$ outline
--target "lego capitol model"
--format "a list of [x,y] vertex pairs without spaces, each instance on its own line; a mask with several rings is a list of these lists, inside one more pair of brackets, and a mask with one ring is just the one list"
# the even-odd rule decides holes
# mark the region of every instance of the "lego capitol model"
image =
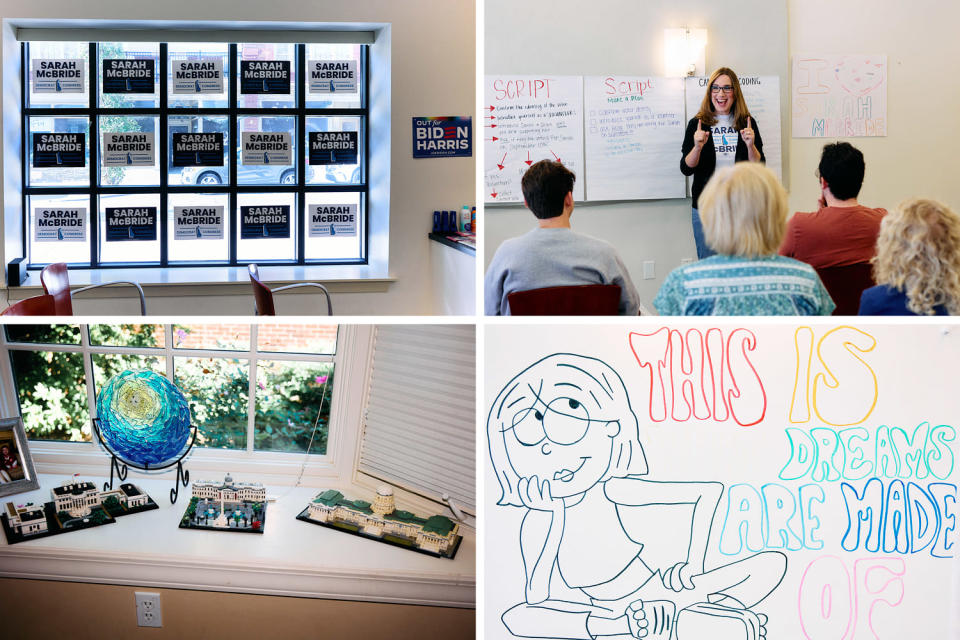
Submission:
[[373,504],[360,500],[347,500],[340,491],[329,489],[319,494],[297,518],[309,522],[437,557],[454,558],[462,538],[458,535],[459,524],[444,516],[436,515],[426,518],[421,518],[410,512],[395,509],[393,490],[386,486],[380,486]]
[[115,522],[116,517],[159,508],[157,504],[146,494],[133,484],[127,483],[120,485],[119,489],[100,492],[92,482],[81,482],[74,479],[66,481],[51,491],[54,500],[43,505],[28,504],[16,506],[7,502],[0,518],[8,543],[12,544]]
[[266,493],[263,484],[235,482],[228,473],[223,482],[201,481],[192,484],[192,497],[180,523],[180,528],[216,530],[224,530],[240,532],[262,533],[265,522],[265,513]]

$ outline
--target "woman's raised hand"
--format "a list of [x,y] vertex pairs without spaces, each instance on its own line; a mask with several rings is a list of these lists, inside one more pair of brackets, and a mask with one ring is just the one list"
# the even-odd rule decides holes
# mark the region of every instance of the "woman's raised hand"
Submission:
[[747,124],[745,128],[741,129],[740,134],[741,137],[748,148],[753,148],[755,144],[755,132],[752,127],[752,119],[748,116]]
[[710,134],[709,130],[705,131],[702,128],[702,122],[698,119],[696,132],[694,132],[694,143],[697,149],[701,149],[706,143],[709,138]]

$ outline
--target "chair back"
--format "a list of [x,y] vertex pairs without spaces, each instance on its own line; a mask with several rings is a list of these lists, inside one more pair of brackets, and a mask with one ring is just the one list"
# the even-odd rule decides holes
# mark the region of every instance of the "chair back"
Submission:
[[833,316],[858,315],[861,294],[864,290],[875,285],[870,263],[863,262],[849,265],[820,268],[816,269],[821,281],[836,305]]
[[569,315],[574,316],[597,315],[618,315],[621,289],[618,285],[602,285],[598,284],[551,287],[511,293],[507,297],[511,315]]
[[24,299],[11,305],[1,312],[0,315],[13,316],[51,316],[58,315],[56,311],[56,304],[53,296],[47,294]]
[[274,304],[273,295],[270,289],[260,281],[257,264],[249,264],[248,271],[253,289],[255,301],[255,311],[257,315],[266,316],[276,316]]
[[73,315],[71,294],[67,267],[65,263],[53,263],[44,268],[41,273],[41,283],[46,294],[53,296],[56,307],[56,311],[55,315]]

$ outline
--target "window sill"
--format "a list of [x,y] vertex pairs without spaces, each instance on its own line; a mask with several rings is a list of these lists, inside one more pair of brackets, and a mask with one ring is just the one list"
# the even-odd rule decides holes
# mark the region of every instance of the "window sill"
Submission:
[[[182,488],[177,505],[168,504],[172,478],[154,479],[131,476],[127,479],[151,495],[161,508],[120,518],[113,524],[12,545],[0,542],[0,577],[39,579],[364,601],[471,608],[475,607],[476,540],[472,531],[463,531],[464,539],[454,560],[435,558],[308,524],[294,518],[319,490],[311,488],[268,487],[268,496],[279,496],[269,504],[265,530],[262,535],[178,529],[178,524],[189,500],[190,488]],[[0,502],[47,502],[50,498],[50,489],[62,480],[63,476],[40,474],[41,490],[1,498]],[[105,478],[87,478],[101,486]]]
[[[78,287],[124,280],[138,282],[149,295],[205,296],[249,293],[251,286],[246,266],[238,267],[184,267],[166,268],[154,267],[103,269],[76,269],[69,272],[71,286]],[[396,278],[377,273],[368,265],[279,265],[260,267],[261,281],[271,285],[277,285],[308,281],[321,282],[333,293],[363,293],[387,291]],[[8,288],[8,296],[11,303],[38,294],[41,288],[40,270],[31,271],[23,285]],[[126,297],[133,295],[131,287],[119,286],[99,289],[84,296],[88,298]],[[289,292],[296,296],[314,293],[309,287]]]

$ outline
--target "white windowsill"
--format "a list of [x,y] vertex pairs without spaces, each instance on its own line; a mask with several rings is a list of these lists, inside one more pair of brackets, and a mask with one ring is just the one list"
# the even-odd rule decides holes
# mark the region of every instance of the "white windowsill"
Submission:
[[[349,600],[475,608],[476,542],[473,531],[461,529],[464,538],[454,560],[435,558],[294,519],[318,492],[317,488],[267,486],[268,498],[279,498],[268,505],[264,534],[178,529],[178,525],[190,498],[190,487],[181,487],[177,504],[171,506],[169,496],[175,472],[160,478],[144,478],[133,473],[126,479],[150,494],[160,509],[121,517],[113,524],[10,545],[0,540],[0,577],[55,580]],[[64,476],[40,474],[40,490],[0,498],[0,503],[47,502],[51,491]],[[84,477],[102,486],[106,478]],[[357,489],[339,488],[350,498]],[[205,479],[196,474],[190,480]]]

